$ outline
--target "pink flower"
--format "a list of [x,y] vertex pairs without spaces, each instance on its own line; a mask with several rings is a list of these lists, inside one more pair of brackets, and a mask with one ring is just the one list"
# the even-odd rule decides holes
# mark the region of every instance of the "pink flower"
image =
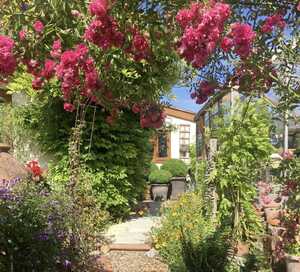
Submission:
[[101,17],[105,16],[107,14],[108,6],[107,0],[92,0],[90,4],[89,5],[89,10],[91,14],[96,16]]
[[283,30],[286,24],[284,20],[282,15],[280,14],[276,14],[267,18],[262,26],[261,30],[265,33],[269,33],[273,31],[274,27],[278,27]]
[[140,112],[141,109],[139,105],[138,104],[134,104],[132,107],[132,112],[136,114]]
[[300,13],[300,0],[299,3],[297,5],[297,9]]
[[221,42],[221,47],[223,51],[227,52],[231,51],[230,50],[233,46],[233,40],[227,37],[226,38],[225,36]]
[[71,12],[72,16],[76,17],[80,17],[81,15],[81,13],[77,10],[71,10]]
[[2,35],[0,35],[0,75],[7,76],[12,75],[16,69],[17,65],[16,59],[13,53],[14,43],[14,41],[9,37]]
[[124,41],[124,35],[119,31],[118,30],[118,25],[116,21],[111,17],[109,16],[105,16],[92,21],[85,31],[84,38],[88,41],[96,45],[104,50],[106,50],[112,47],[113,46],[120,47],[123,45]]
[[62,48],[61,44],[61,40],[57,39],[59,40],[56,40],[53,42],[52,49],[50,52],[51,57],[55,59],[59,58],[61,55]]
[[32,88],[35,90],[39,90],[43,88],[43,81],[42,77],[35,77],[33,81],[32,82]]
[[64,103],[64,110],[68,112],[73,112],[75,110],[75,106],[73,104],[69,103]]
[[231,10],[228,4],[213,2],[209,8],[197,3],[191,4],[189,9],[184,9],[179,11],[176,18],[183,30],[183,34],[180,40],[178,49],[179,53],[185,60],[196,68],[200,68],[204,66],[209,58],[215,50],[220,38],[221,34],[224,30],[224,24],[231,14]]
[[22,41],[26,39],[26,31],[25,30],[21,30],[18,34],[20,41]]
[[45,64],[44,68],[42,72],[42,76],[49,80],[51,78],[54,76],[55,72],[56,63],[52,60],[47,59],[45,62]]
[[234,23],[231,28],[231,33],[228,35],[232,37],[235,50],[236,54],[237,54],[242,58],[247,58],[251,52],[252,48],[252,45],[256,36],[256,35],[251,26],[247,24],[241,23]]
[[38,33],[40,33],[44,30],[44,26],[42,22],[39,20],[37,20],[34,24],[33,26],[34,30]]

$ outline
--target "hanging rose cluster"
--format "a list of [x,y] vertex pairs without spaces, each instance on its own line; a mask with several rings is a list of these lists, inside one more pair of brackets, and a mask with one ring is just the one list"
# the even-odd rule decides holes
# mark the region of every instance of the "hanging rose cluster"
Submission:
[[219,3],[215,3],[207,7],[200,3],[192,3],[188,9],[183,9],[178,12],[176,19],[183,31],[183,34],[179,42],[179,54],[189,63],[196,68],[200,68],[204,66],[217,47],[219,40],[224,29],[224,24],[231,14],[231,10],[229,4]]
[[140,115],[140,124],[142,128],[159,128],[163,126],[166,116],[161,106],[157,104],[150,104],[146,102],[145,103],[135,104],[133,105],[132,110],[135,114],[139,113]]
[[271,33],[275,28],[276,27],[280,28],[282,30],[285,28],[286,24],[284,20],[282,15],[280,14],[275,14],[275,15],[268,17],[265,21],[261,28],[261,31],[264,33]]
[[13,52],[14,46],[14,41],[10,38],[6,36],[2,35],[0,35],[0,76],[4,76],[5,77],[13,74],[16,68],[17,64],[16,59]]
[[247,58],[250,54],[252,50],[252,46],[256,35],[251,26],[247,24],[241,23],[234,23],[231,27],[231,32],[227,35],[229,36],[224,37],[221,43],[221,47],[223,51],[228,52],[233,48],[234,48],[234,52],[242,58]]

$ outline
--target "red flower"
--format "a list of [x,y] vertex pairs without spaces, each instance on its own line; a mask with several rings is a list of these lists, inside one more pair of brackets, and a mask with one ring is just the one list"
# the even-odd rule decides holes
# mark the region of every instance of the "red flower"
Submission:
[[44,26],[42,22],[39,20],[37,20],[34,24],[33,26],[34,30],[38,33],[40,33],[44,30]]
[[230,50],[233,46],[233,40],[227,37],[224,37],[221,43],[221,47],[223,51],[227,52],[231,51]]
[[0,75],[7,76],[12,75],[14,72],[16,68],[17,64],[16,59],[13,53],[14,43],[14,41],[9,37],[2,35],[0,35]]
[[105,16],[107,14],[108,6],[107,0],[93,0],[89,5],[89,10],[91,14],[96,16],[101,17]]
[[284,28],[286,24],[284,20],[282,15],[280,14],[276,14],[267,18],[262,26],[261,30],[265,33],[270,33],[276,26],[282,29],[284,29]]
[[34,177],[39,177],[41,176],[43,172],[42,169],[39,164],[37,160],[34,160],[30,161],[26,163],[26,167],[31,171]]
[[20,41],[22,41],[26,39],[26,31],[25,30],[21,30],[18,34]]
[[73,104],[69,103],[64,103],[64,110],[69,112],[73,112],[75,110],[75,106]]
[[39,90],[43,88],[43,81],[42,77],[35,77],[33,81],[32,82],[32,88],[35,90]]
[[61,40],[57,39],[59,40],[55,40],[52,46],[52,50],[50,52],[51,57],[55,59],[60,57],[61,55],[61,51],[62,47],[61,44]]
[[55,72],[56,63],[52,60],[47,59],[45,62],[45,66],[42,72],[42,76],[49,80],[51,78],[54,76]]

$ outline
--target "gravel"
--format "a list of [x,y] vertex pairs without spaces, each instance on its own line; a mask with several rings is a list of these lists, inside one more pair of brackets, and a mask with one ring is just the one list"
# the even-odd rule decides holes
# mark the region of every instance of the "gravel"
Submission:
[[113,267],[113,272],[169,272],[168,266],[161,261],[158,257],[147,257],[144,252],[134,252],[114,251],[110,251],[107,255],[111,262]]

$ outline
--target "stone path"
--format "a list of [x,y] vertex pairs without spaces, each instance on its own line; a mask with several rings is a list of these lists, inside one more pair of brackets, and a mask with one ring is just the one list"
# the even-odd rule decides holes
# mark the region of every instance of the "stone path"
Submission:
[[157,226],[160,221],[159,217],[148,216],[150,217],[143,217],[129,220],[129,221],[114,225],[109,228],[105,235],[106,238],[111,241],[112,244],[148,244],[150,241],[150,234],[152,227]]

